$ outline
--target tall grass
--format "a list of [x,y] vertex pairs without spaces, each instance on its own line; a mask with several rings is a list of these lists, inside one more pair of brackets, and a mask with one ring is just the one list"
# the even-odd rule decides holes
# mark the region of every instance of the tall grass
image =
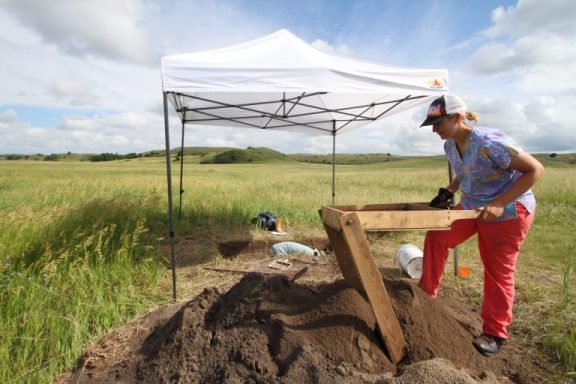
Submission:
[[543,342],[547,350],[559,359],[562,365],[574,374],[576,370],[576,302],[574,295],[576,291],[574,271],[576,250],[576,237],[574,233],[576,226],[576,166],[569,170],[563,168],[548,168],[543,181],[538,190],[541,194],[535,226],[532,234],[527,243],[532,273],[540,274],[545,278],[550,275],[555,280],[550,289],[546,289],[541,305],[549,310],[545,315],[551,321],[535,321],[534,326],[538,334],[545,335]]
[[86,345],[112,327],[124,323],[151,305],[166,299],[156,287],[160,275],[162,262],[157,252],[149,245],[149,223],[161,213],[158,195],[154,189],[134,188],[114,177],[114,169],[80,169],[79,164],[50,166],[33,163],[2,163],[0,226],[0,338],[0,382],[45,383],[65,368],[70,369]]
[[[170,299],[169,275],[161,248],[167,244],[165,167],[162,159],[137,159],[104,163],[68,162],[0,161],[0,330],[0,382],[41,383],[72,367],[82,350],[104,332],[129,320],[145,309]],[[231,165],[198,165],[198,158],[186,157],[182,199],[182,218],[176,221],[176,239],[185,235],[205,243],[216,242],[226,236],[251,236],[250,219],[263,210],[270,210],[284,219],[288,228],[304,232],[323,231],[317,212],[321,206],[333,203],[331,165],[298,163]],[[547,349],[568,372],[576,369],[576,331],[574,303],[574,212],[576,208],[576,167],[550,167],[535,189],[539,202],[537,218],[523,249],[519,263],[515,332],[531,339],[536,347]],[[367,165],[337,166],[336,204],[352,204],[427,201],[447,182],[446,162],[439,157],[431,159],[414,159]],[[473,301],[481,297],[480,272],[465,282],[448,275],[446,283]],[[481,270],[474,242],[460,248],[460,261]],[[178,178],[174,177],[174,199],[176,217],[179,207]],[[195,262],[210,259],[214,248],[205,249]],[[420,234],[406,234],[410,240],[418,241]]]

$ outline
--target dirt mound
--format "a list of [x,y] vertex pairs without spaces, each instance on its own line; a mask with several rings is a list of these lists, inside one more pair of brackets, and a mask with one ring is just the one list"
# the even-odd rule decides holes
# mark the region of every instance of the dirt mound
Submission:
[[375,331],[376,323],[371,307],[363,296],[342,281],[320,285],[301,285],[279,276],[269,276],[255,273],[248,275],[222,295],[215,288],[207,290],[175,311],[165,310],[155,317],[152,313],[140,322],[139,331],[120,358],[111,363],[93,354],[84,356],[82,364],[70,378],[68,382],[95,383],[342,383],[474,383],[480,381],[488,383],[506,382],[529,383],[540,381],[533,370],[535,364],[513,344],[509,344],[496,357],[484,358],[475,351],[471,342],[477,332],[478,316],[468,319],[472,310],[430,299],[406,279],[385,279],[385,284],[406,339],[407,351],[405,359],[397,366],[391,363]]

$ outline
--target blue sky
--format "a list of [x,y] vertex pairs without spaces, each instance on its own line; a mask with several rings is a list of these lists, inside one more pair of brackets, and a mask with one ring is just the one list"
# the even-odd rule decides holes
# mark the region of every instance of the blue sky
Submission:
[[[138,152],[162,148],[164,143],[161,101],[160,58],[164,55],[220,48],[258,38],[285,28],[319,49],[387,65],[418,68],[445,68],[449,69],[451,91],[465,98],[471,110],[478,112],[481,125],[499,128],[513,135],[530,152],[572,152],[576,150],[576,72],[576,6],[572,0],[469,1],[297,0],[155,0],[0,0],[0,153],[120,152]],[[336,141],[340,153],[385,153],[418,155],[442,153],[442,142],[427,129],[417,127],[424,111],[417,109],[385,121],[380,129],[359,129]],[[331,151],[331,140],[290,133],[264,133],[260,131],[191,128],[186,138],[187,146],[266,146],[288,153],[326,153]]]

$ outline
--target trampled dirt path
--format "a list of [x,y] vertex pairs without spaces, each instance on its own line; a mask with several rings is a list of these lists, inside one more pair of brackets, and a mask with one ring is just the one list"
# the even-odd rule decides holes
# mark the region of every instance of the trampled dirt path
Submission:
[[107,335],[84,355],[76,371],[64,380],[69,383],[357,383],[544,383],[549,372],[514,338],[495,357],[487,358],[477,353],[471,343],[481,324],[477,310],[454,299],[445,297],[432,301],[416,287],[414,281],[382,269],[385,285],[407,342],[406,358],[397,365],[391,364],[375,331],[376,322],[370,306],[362,295],[345,285],[338,275],[333,263],[321,263],[310,268],[307,274],[292,282],[288,277],[248,272],[227,290],[207,289],[191,300],[151,312],[129,325]]

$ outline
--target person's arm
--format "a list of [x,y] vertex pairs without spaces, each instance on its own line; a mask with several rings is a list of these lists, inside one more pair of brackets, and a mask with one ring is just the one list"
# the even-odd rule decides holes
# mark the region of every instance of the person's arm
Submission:
[[480,209],[482,213],[479,218],[488,221],[492,221],[502,215],[506,205],[514,201],[533,186],[543,174],[544,168],[541,163],[528,153],[522,152],[513,157],[507,169],[512,169],[523,173],[510,188],[495,199]]
[[452,181],[446,188],[440,188],[438,194],[429,204],[430,207],[447,209],[451,204],[451,200],[453,202],[454,194],[459,188],[460,182],[457,176]]
[[459,190],[460,185],[460,181],[458,176],[457,176],[453,178],[453,179],[447,187],[446,187],[450,192],[455,193]]

